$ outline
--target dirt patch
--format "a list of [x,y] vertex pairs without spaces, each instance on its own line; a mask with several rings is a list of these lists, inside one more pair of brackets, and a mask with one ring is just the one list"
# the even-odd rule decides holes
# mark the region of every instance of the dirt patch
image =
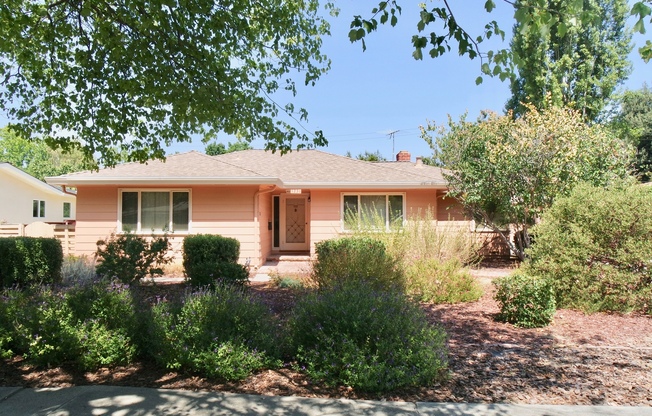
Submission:
[[[551,326],[541,329],[521,329],[493,320],[499,309],[492,298],[492,286],[485,283],[486,295],[477,302],[453,305],[422,305],[430,321],[443,326],[449,334],[450,360],[450,377],[445,383],[425,388],[398,391],[381,397],[388,400],[458,402],[501,402],[531,404],[544,403],[549,404],[652,405],[652,318],[642,315],[594,314],[588,316],[575,311],[559,310]],[[36,369],[19,358],[4,361],[0,368],[0,386],[44,387],[101,384],[248,393],[267,395],[292,395],[310,397],[337,397],[377,399],[381,396],[359,394],[348,388],[327,388],[313,382],[288,366],[277,370],[258,373],[239,383],[219,383],[190,374],[161,370],[146,362],[126,367],[86,372],[65,368]],[[287,316],[297,298],[297,291],[272,287],[266,283],[254,282],[250,290],[281,318]],[[181,283],[166,283],[147,289],[149,296],[179,296],[186,290]],[[481,281],[487,283],[493,277],[485,276]]]

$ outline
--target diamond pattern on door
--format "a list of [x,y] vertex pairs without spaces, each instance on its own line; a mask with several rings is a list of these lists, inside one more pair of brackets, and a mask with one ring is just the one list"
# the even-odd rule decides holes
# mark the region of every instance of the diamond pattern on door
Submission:
[[287,243],[305,243],[305,218],[306,220],[305,211],[305,199],[301,198],[286,198],[285,238]]

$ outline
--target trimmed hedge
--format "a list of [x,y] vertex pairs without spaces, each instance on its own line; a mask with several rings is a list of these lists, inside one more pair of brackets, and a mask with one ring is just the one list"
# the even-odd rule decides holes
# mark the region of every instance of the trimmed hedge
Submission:
[[213,286],[217,283],[224,283],[245,284],[248,280],[248,268],[237,263],[241,246],[237,239],[215,235],[199,234],[186,237],[183,243],[183,267],[191,285],[196,286]]
[[61,282],[61,269],[63,262],[63,252],[61,244],[57,239],[51,238],[19,237],[0,238],[0,282],[0,286],[7,287],[15,285],[24,286],[57,283]]

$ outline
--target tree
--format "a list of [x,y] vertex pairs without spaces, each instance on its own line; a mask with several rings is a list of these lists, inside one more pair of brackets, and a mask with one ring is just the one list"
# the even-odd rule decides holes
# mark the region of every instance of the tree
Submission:
[[[361,160],[372,162],[387,161],[387,159],[383,156],[382,155],[378,149],[377,151],[373,152],[366,151],[363,153],[359,153],[356,157],[356,159]],[[351,152],[347,152],[346,156],[350,158],[352,158]]]
[[[449,183],[449,195],[458,199],[468,214],[477,221],[497,232],[519,258],[525,259],[525,249],[531,245],[528,230],[559,195],[566,195],[577,183],[586,182],[599,186],[609,183],[613,178],[628,178],[633,149],[601,125],[586,126],[578,112],[554,107],[540,111],[531,106],[522,118],[514,119],[511,115],[499,116],[493,113],[485,113],[475,122],[466,121],[464,115],[458,123],[449,119],[447,127],[428,126],[422,129],[422,135],[434,150],[434,158],[449,171],[443,174]],[[431,132],[436,134],[434,141]]]
[[48,176],[54,176],[86,169],[90,167],[85,160],[83,154],[78,150],[73,150],[66,152],[59,150],[54,150],[47,146],[44,142],[38,141],[30,141],[20,137],[6,128],[0,129],[0,161],[8,162],[35,177],[41,180]]
[[[517,63],[518,77],[511,82],[512,96],[506,107],[516,116],[521,116],[526,109],[524,103],[531,103],[539,109],[546,105],[567,106],[578,110],[586,120],[595,121],[609,102],[617,86],[624,81],[631,71],[628,55],[631,50],[631,34],[626,31],[625,26],[628,8],[626,0],[592,0],[584,2],[584,12],[594,15],[593,19],[570,26],[558,25],[551,27],[549,31],[523,31],[523,23],[518,23],[514,26],[511,50]],[[547,0],[547,7],[562,15],[568,7],[567,3],[551,0]],[[533,0],[519,0],[522,6],[529,5]]]
[[[470,31],[460,25],[448,0],[443,0],[443,6],[428,8],[425,2],[421,3],[421,8],[416,25],[418,33],[411,38],[414,48],[413,57],[418,60],[423,59],[424,52],[434,59],[454,49],[462,56],[466,55],[471,59],[479,58],[481,71],[483,75],[498,76],[503,80],[514,77],[515,62],[513,53],[510,49],[483,50],[483,46],[492,38],[498,37],[504,40],[505,33],[495,19],[487,23],[480,34],[473,35]],[[595,14],[584,10],[584,0],[559,0],[559,4],[564,4],[563,13],[548,7],[548,0],[532,0],[525,4],[519,1],[502,0],[514,8],[514,20],[520,25],[525,33],[549,32],[553,27],[563,31],[579,22],[583,24],[597,18]],[[388,24],[395,26],[401,13],[400,0],[382,0],[371,11],[371,16],[366,19],[359,15],[353,17],[349,34],[351,42],[361,41],[363,50],[366,50],[365,37],[378,29],[379,25]],[[629,14],[637,19],[633,31],[645,34],[645,22],[652,14],[652,0],[636,1]],[[645,62],[652,58],[652,43],[648,40],[644,46],[638,49]],[[485,11],[491,13],[496,7],[495,0],[486,0],[484,6]],[[436,25],[441,27],[429,33],[423,33],[427,27],[431,28]],[[475,79],[479,85],[483,79],[482,75]]]
[[205,153],[210,156],[214,156],[227,153],[244,150],[249,150],[253,149],[249,143],[239,140],[233,143],[228,142],[228,147],[221,143],[217,143],[215,142],[207,144],[205,149]]
[[329,25],[319,14],[319,0],[270,0],[263,2],[236,0],[227,3],[204,0],[180,3],[169,0],[114,1],[70,0],[17,0],[3,3],[0,10],[0,107],[15,123],[10,126],[26,138],[41,137],[54,147],[80,148],[89,160],[95,156],[102,165],[111,166],[120,161],[120,154],[125,151],[130,161],[164,157],[163,146],[176,141],[190,141],[193,134],[211,135],[220,132],[239,135],[247,140],[263,136],[267,148],[283,151],[296,147],[326,144],[321,131],[311,135],[304,134],[287,119],[306,120],[305,109],[295,109],[292,103],[278,104],[285,94],[296,95],[295,77],[302,76],[305,84],[313,84],[330,68],[330,62],[320,51],[323,36],[329,34]]
[[636,170],[642,181],[646,182],[650,180],[652,169],[652,91],[645,83],[641,89],[633,91],[626,91],[620,99],[620,108],[618,112],[611,122],[611,125],[622,138],[630,143],[637,148],[638,154],[636,166]]

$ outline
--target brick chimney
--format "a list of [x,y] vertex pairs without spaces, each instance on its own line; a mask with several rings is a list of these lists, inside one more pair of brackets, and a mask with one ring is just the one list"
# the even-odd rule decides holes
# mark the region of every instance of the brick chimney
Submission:
[[401,162],[410,162],[411,160],[411,156],[409,152],[404,150],[401,150],[396,156],[396,161]]

